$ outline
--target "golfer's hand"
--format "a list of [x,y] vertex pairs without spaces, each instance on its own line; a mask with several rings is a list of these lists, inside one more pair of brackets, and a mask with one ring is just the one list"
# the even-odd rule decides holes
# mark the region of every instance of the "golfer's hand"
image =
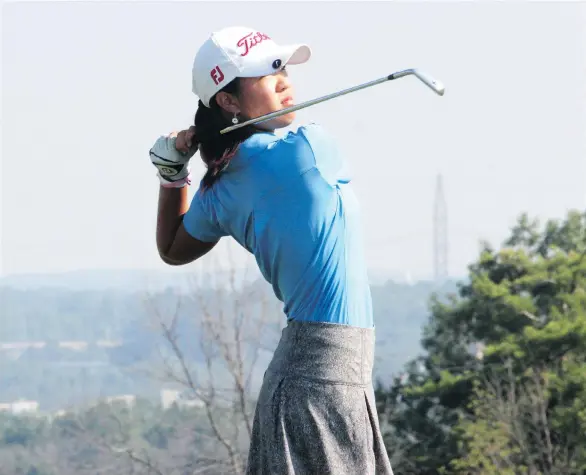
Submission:
[[190,171],[189,162],[191,158],[197,151],[197,146],[194,142],[194,134],[195,130],[192,126],[191,128],[177,133],[174,132],[166,136],[159,137],[151,149],[149,153],[151,161],[158,170],[158,175],[161,185],[165,187],[182,187],[190,184]]

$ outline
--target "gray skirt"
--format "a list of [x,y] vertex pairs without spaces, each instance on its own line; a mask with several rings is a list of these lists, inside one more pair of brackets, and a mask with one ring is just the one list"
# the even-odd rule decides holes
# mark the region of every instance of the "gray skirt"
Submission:
[[273,358],[265,374],[255,412],[247,469],[247,475],[327,475],[392,475],[392,470],[380,430],[374,396],[372,377],[374,354],[374,330],[334,324],[290,321],[284,331]]

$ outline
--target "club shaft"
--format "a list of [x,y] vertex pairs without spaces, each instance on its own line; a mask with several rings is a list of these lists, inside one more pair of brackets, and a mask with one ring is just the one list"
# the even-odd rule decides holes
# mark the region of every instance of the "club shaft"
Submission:
[[220,132],[223,134],[242,127],[262,122],[296,111],[330,100],[334,98],[338,97],[385,82],[389,80],[389,76],[386,76],[381,78],[343,90],[333,93],[289,107],[280,110],[275,112],[271,113],[225,128]]
[[438,94],[443,95],[443,87],[440,83],[425,75],[420,74],[416,69],[409,69],[400,71],[387,76],[336,92],[286,108],[225,128],[219,132],[224,134],[237,129],[269,120],[296,111],[360,90],[367,88],[392,80],[414,74],[423,82]]

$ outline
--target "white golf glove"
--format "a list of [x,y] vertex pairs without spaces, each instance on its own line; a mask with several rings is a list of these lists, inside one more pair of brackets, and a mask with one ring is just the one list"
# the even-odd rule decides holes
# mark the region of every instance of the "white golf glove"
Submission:
[[177,134],[173,133],[166,136],[159,137],[151,149],[149,153],[151,161],[158,170],[157,176],[158,176],[162,187],[177,188],[191,184],[189,162],[191,158],[197,151],[197,147],[193,147],[185,152],[181,152],[176,148]]

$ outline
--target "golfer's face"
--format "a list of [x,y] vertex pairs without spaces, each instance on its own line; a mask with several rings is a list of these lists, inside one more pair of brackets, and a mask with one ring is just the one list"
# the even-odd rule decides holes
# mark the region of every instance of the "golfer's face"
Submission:
[[[241,85],[240,101],[241,115],[247,118],[255,118],[294,105],[294,92],[287,74],[286,70],[282,70],[274,74],[258,78],[241,78]],[[292,123],[295,117],[295,113],[293,112],[257,125],[260,128],[271,130],[288,126]]]

